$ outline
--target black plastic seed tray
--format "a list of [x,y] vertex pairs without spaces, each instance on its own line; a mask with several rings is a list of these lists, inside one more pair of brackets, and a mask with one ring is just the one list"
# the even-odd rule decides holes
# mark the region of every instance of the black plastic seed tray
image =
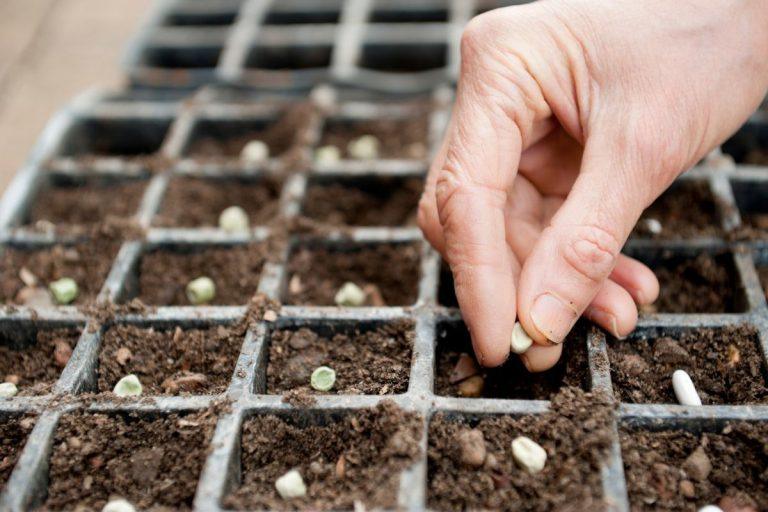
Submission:
[[[50,123],[25,168],[19,174],[0,203],[0,232],[3,252],[19,245],[34,249],[69,240],[70,234],[29,222],[37,196],[60,181],[98,177],[108,184],[122,180],[139,180],[146,183],[133,218],[148,231],[143,238],[121,244],[97,298],[121,303],[136,296],[138,267],[144,254],[159,249],[190,251],[200,247],[241,245],[280,236],[281,225],[262,223],[243,235],[228,235],[215,228],[159,227],[154,224],[173,179],[199,177],[214,181],[232,179],[256,180],[285,172],[285,163],[279,156],[261,164],[244,164],[236,156],[215,159],[196,157],[188,151],[196,137],[225,133],[231,137],[273,121],[281,109],[300,100],[323,98],[324,110],[313,110],[306,124],[308,133],[297,141],[298,155],[277,199],[279,213],[290,219],[305,211],[307,190],[317,184],[359,182],[367,180],[422,178],[447,122],[451,91],[439,89],[417,100],[426,110],[413,109],[414,103],[382,102],[375,96],[326,88],[309,96],[258,96],[206,89],[185,100],[155,101],[139,94],[88,95],[74,102]],[[434,386],[439,349],[453,341],[442,339],[446,332],[461,332],[460,312],[449,305],[440,258],[424,241],[415,225],[380,226],[358,226],[329,232],[311,239],[295,234],[280,255],[275,253],[263,269],[257,290],[285,302],[290,276],[286,265],[300,247],[369,247],[384,244],[416,244],[420,258],[413,303],[395,307],[348,308],[284,305],[275,324],[263,321],[246,333],[229,384],[223,394],[158,397],[113,401],[106,394],[88,406],[92,411],[136,411],[147,416],[206,409],[215,399],[232,399],[231,410],[220,414],[195,496],[195,510],[219,510],[223,499],[240,481],[240,432],[246,417],[273,412],[317,422],[327,414],[370,407],[389,397],[405,409],[423,414],[425,428],[436,411],[469,417],[491,414],[538,415],[548,410],[548,400],[459,398],[436,395]],[[643,314],[635,337],[673,334],[706,327],[719,328],[744,323],[754,328],[756,348],[765,366],[768,349],[768,307],[756,268],[768,264],[768,244],[756,237],[739,241],[745,215],[765,208],[768,167],[736,164],[721,154],[714,154],[680,179],[680,184],[701,183],[716,205],[716,236],[663,239],[632,237],[626,251],[652,263],[666,257],[687,258],[703,252],[717,253],[730,267],[736,296],[734,311],[706,314]],[[381,325],[404,319],[413,322],[415,332],[407,391],[396,395],[321,395],[310,409],[296,409],[265,389],[271,331],[284,326]],[[0,499],[0,510],[20,511],[36,507],[45,500],[53,438],[59,419],[75,406],[58,397],[95,391],[103,329],[93,329],[96,319],[73,306],[34,311],[27,307],[4,305],[0,310],[0,329],[4,343],[27,343],[37,330],[63,326],[83,329],[73,353],[50,394],[0,400],[0,418],[31,412],[37,419]],[[768,421],[768,405],[727,405],[690,406],[622,403],[617,415],[612,452],[601,468],[604,495],[611,510],[630,510],[618,434],[623,428],[674,428],[699,432],[733,420]],[[405,118],[424,115],[426,152],[419,158],[390,158],[363,162],[343,159],[329,166],[316,165],[313,152],[334,120],[361,121]],[[184,328],[235,323],[247,310],[244,304],[228,306],[164,306],[147,313],[117,313],[108,323]],[[590,389],[613,392],[609,354],[611,341],[604,332],[592,327],[577,342],[587,354]],[[402,475],[397,508],[418,511],[428,507],[427,433],[426,427],[419,460]],[[196,23],[198,10],[206,20],[227,21],[232,17],[245,27],[246,11],[235,11],[239,2],[218,2],[217,18],[201,4],[190,0],[176,15],[176,23]],[[741,146],[759,143],[764,124],[758,115],[734,138]],[[342,18],[358,9],[346,1]],[[262,8],[261,2],[247,2],[250,9]],[[289,19],[273,14],[273,21]]]

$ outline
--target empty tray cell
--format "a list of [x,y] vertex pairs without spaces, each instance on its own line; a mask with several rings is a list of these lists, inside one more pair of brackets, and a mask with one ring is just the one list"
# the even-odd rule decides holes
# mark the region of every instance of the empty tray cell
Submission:
[[294,70],[324,68],[329,67],[331,63],[332,45],[328,44],[320,44],[316,45],[257,45],[248,52],[245,63],[245,68],[273,70]]
[[197,11],[180,9],[175,11],[171,11],[163,20],[163,25],[167,26],[184,27],[220,27],[234,24],[237,14],[237,10],[205,10]]
[[91,226],[109,219],[125,220],[136,214],[147,183],[143,180],[87,179],[76,179],[56,177],[50,185],[44,188],[36,195],[29,212],[27,223],[31,225],[42,221],[69,228]]
[[631,236],[669,239],[674,238],[678,239],[685,238],[711,236],[718,236],[722,234],[719,224],[715,199],[706,181],[677,181],[644,211]]
[[[550,411],[537,415],[484,415],[472,416],[455,413],[438,413],[431,419],[428,435],[428,505],[432,510],[449,511],[474,510],[532,511],[553,510],[603,510],[605,505],[603,501],[600,468],[606,462],[611,441],[612,406],[571,387],[558,394]],[[530,473],[516,464],[512,451],[512,441],[523,435],[540,445],[547,453],[546,465],[539,473]]]
[[765,199],[768,192],[768,183],[764,182],[737,181],[733,180],[731,183],[735,199],[740,212],[742,227],[742,234],[747,238],[765,238],[768,234],[768,206]]
[[205,461],[209,441],[215,425],[215,418],[209,410],[186,414],[146,414],[138,413],[112,414],[73,412],[62,416],[56,429],[49,463],[47,496],[42,508],[49,510],[68,510],[77,509],[100,510],[111,498],[122,497],[141,510],[156,509],[191,510],[199,475]]
[[277,217],[280,188],[280,184],[275,180],[268,178],[263,179],[175,177],[171,181],[163,199],[159,213],[155,217],[153,224],[166,227],[205,227],[218,226],[221,213],[227,208],[237,206],[246,211],[252,226],[265,224]]
[[39,247],[31,246],[4,246],[0,255],[0,301],[6,304],[23,305],[36,308],[54,307],[53,299],[48,289],[50,283],[61,278],[71,278],[78,284],[78,294],[72,303],[76,305],[83,305],[95,300],[112,266],[113,260],[119,247],[116,242],[104,240],[93,240],[75,245],[59,245]]
[[463,322],[442,322],[436,329],[437,340],[436,359],[435,394],[442,396],[455,396],[473,398],[531,399],[544,400],[551,399],[562,387],[571,386],[588,389],[590,381],[586,350],[586,324],[579,324],[564,342],[562,356],[556,366],[546,372],[532,373],[528,372],[518,356],[512,355],[503,366],[491,369],[481,367],[475,358],[469,333]]
[[28,434],[30,433],[35,423],[35,416],[10,415],[4,414],[0,416],[0,494],[4,491],[7,482],[18,460],[25,445]]
[[143,56],[143,65],[147,67],[167,69],[212,69],[216,67],[220,56],[222,52],[222,47],[218,45],[213,46],[181,46],[177,47],[165,46],[150,47],[145,50]]
[[296,325],[271,332],[269,339],[269,357],[267,371],[267,393],[276,394],[292,391],[308,393],[317,393],[310,385],[311,374],[318,366],[328,366],[336,372],[336,381],[328,393],[341,394],[372,394],[377,395],[403,393],[407,390],[414,334],[412,322],[400,322],[364,324],[356,323],[331,323],[324,325]]
[[417,178],[395,178],[377,177],[375,178],[356,178],[324,180],[312,182],[307,191],[304,202],[303,214],[315,220],[330,224],[344,226],[398,226],[415,225],[417,207],[424,181]]
[[208,303],[212,305],[245,305],[257,290],[261,272],[266,256],[266,248],[260,244],[227,246],[195,246],[191,245],[171,246],[151,250],[141,256],[138,271],[138,298],[146,304],[161,306],[184,306],[193,305],[187,296],[186,289],[190,281],[204,276],[210,278],[215,286],[215,295]]
[[170,125],[171,119],[154,119],[140,118],[132,119],[84,118],[75,122],[65,136],[59,151],[59,155],[68,157],[97,156],[115,156],[132,157],[152,155],[160,149]]
[[336,305],[335,297],[344,284],[352,283],[362,290],[365,296],[363,306],[407,306],[415,304],[418,294],[420,271],[419,243],[406,243],[388,244],[378,244],[298,246],[293,250],[288,266],[289,281],[285,295],[285,302],[289,304],[324,306]]
[[350,155],[349,144],[363,136],[371,135],[378,140],[378,158],[395,159],[425,159],[428,155],[427,142],[428,118],[426,114],[415,117],[380,119],[358,119],[334,118],[327,120],[323,129],[319,146],[336,146],[345,158],[355,158],[354,150]]
[[265,25],[290,25],[313,24],[331,24],[339,22],[341,10],[341,2],[336,0],[332,1],[322,1],[314,0],[308,3],[293,2],[282,0],[283,1],[273,3],[270,9],[265,16],[263,23]]
[[373,23],[414,23],[447,22],[449,15],[447,5],[445,1],[423,2],[416,3],[404,1],[394,2],[390,0],[377,0],[370,16],[369,21]]
[[445,68],[447,66],[448,46],[444,43],[422,43],[418,44],[398,43],[368,43],[363,45],[359,64],[360,68],[393,73],[413,73]]
[[[240,476],[238,484],[231,494],[224,499],[224,506],[229,509],[246,510],[354,510],[358,502],[366,509],[396,509],[402,471],[413,464],[419,452],[419,443],[422,433],[422,419],[415,413],[402,411],[392,402],[384,401],[375,408],[346,413],[318,413],[300,412],[294,415],[257,415],[246,420],[243,425]],[[290,470],[298,470],[307,488],[306,497],[287,499],[280,498],[275,488],[276,480]]]
[[20,323],[5,321],[0,324],[0,382],[11,382],[17,386],[19,396],[41,395],[51,393],[54,386],[77,344],[81,332],[81,328],[69,327],[46,327],[33,322],[29,323]]
[[118,381],[128,374],[135,374],[141,383],[144,395],[171,395],[188,394],[199,395],[223,393],[228,387],[245,334],[243,329],[236,326],[217,325],[186,328],[161,325],[149,326],[126,324],[117,324],[109,327],[102,334],[101,351],[99,356],[98,379],[98,392],[111,392]]
[[632,511],[666,511],[695,510],[706,505],[719,505],[724,510],[768,510],[768,488],[765,484],[765,469],[768,464],[768,456],[765,449],[765,440],[768,436],[768,424],[733,422],[722,428],[702,428],[695,424],[688,428],[658,425],[648,429],[625,427],[619,431],[628,493]]
[[635,332],[626,340],[611,339],[608,346],[613,386],[617,397],[624,402],[677,404],[672,385],[672,373],[679,368],[688,372],[704,404],[734,405],[768,403],[768,387],[766,383],[766,370],[762,354],[759,349],[757,333],[753,328],[745,326],[720,328],[705,328],[657,333]]
[[443,261],[441,265],[440,272],[438,290],[438,305],[455,308],[459,307],[458,301],[455,291],[455,285],[452,273],[447,263]]
[[750,120],[744,125],[728,140],[722,146],[723,152],[732,156],[736,162],[742,164],[761,165],[763,166],[768,165],[768,117],[763,113],[760,117],[760,121]]

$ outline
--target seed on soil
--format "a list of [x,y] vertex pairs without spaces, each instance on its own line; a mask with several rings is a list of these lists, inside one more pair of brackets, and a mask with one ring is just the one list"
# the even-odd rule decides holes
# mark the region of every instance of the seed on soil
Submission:
[[284,499],[298,498],[306,496],[306,486],[301,475],[298,470],[294,469],[289,471],[277,479],[275,483],[275,487],[279,494]]
[[252,140],[245,145],[242,150],[240,156],[241,160],[250,163],[261,163],[267,160],[270,152],[269,147],[267,144],[259,140]]
[[469,354],[464,353],[460,354],[455,366],[451,371],[449,380],[451,384],[456,384],[478,374],[480,370],[474,358]]
[[458,395],[462,397],[471,398],[477,398],[481,396],[485,385],[485,381],[483,377],[479,375],[475,375],[466,379],[459,383],[458,388]]
[[648,232],[654,235],[658,235],[662,233],[663,228],[661,223],[657,219],[653,218],[646,218],[645,221],[645,227]]
[[118,381],[114,388],[113,393],[119,397],[138,396],[142,395],[142,386],[137,376],[133,374],[129,374]]
[[65,277],[52,282],[49,284],[49,288],[55,300],[58,304],[65,305],[70,303],[76,299],[79,292],[77,283],[73,279]]
[[336,378],[336,374],[334,370],[326,366],[321,366],[312,371],[310,382],[312,388],[318,391],[329,391],[334,385]]
[[681,467],[686,473],[690,477],[694,480],[700,482],[707,480],[712,470],[712,465],[710,460],[705,451],[703,446],[698,446],[687,458]]
[[135,507],[131,503],[124,499],[123,498],[110,500],[102,509],[102,512],[136,512]]
[[19,272],[19,278],[26,286],[30,287],[34,287],[38,285],[38,280],[36,276],[26,267],[22,267]]
[[363,135],[348,142],[347,151],[351,158],[362,160],[373,160],[379,158],[380,148],[380,142],[374,135]]
[[201,276],[189,282],[186,288],[186,295],[190,303],[194,305],[201,305],[210,302],[215,298],[216,292],[215,282],[207,276]]
[[219,218],[219,227],[226,232],[231,233],[240,233],[247,232],[249,228],[249,218],[247,212],[242,208],[238,206],[231,206],[222,211]]
[[486,459],[486,445],[482,430],[474,429],[460,431],[457,437],[458,450],[459,458],[459,462],[469,467],[477,468],[483,466]]
[[516,322],[513,328],[511,339],[511,351],[517,354],[521,354],[527,351],[533,343],[532,339],[524,329],[520,322]]
[[326,145],[318,148],[315,152],[315,162],[317,165],[322,167],[331,166],[337,163],[341,160],[341,152],[338,147],[331,145]]
[[10,398],[14,397],[18,393],[18,389],[16,385],[10,382],[0,383],[0,398]]
[[365,303],[366,295],[364,291],[353,282],[345,282],[335,295],[334,300],[338,306],[347,307],[360,307]]
[[691,378],[685,370],[677,369],[672,376],[672,382],[674,391],[679,404],[687,406],[702,406],[702,401],[698,394]]
[[513,457],[517,464],[530,473],[537,473],[543,470],[545,466],[547,457],[546,451],[536,442],[525,436],[518,436],[511,443]]
[[713,505],[706,505],[706,506],[699,508],[697,512],[725,512],[720,507]]

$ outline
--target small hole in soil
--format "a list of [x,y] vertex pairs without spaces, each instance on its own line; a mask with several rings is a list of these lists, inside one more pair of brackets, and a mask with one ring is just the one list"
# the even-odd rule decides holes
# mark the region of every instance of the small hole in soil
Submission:
[[35,421],[35,416],[29,416],[11,415],[3,414],[0,418],[0,462],[0,492],[5,491],[5,486],[18,460],[25,445],[27,437],[34,425]]
[[152,154],[159,150],[170,125],[170,120],[122,119],[106,119],[86,118],[78,121],[70,129],[65,137],[59,155],[64,156],[144,156]]
[[387,2],[380,3],[381,8],[374,9],[369,20],[373,23],[416,23],[439,22],[448,22],[448,9],[432,8],[415,7],[409,8],[405,7],[396,9],[391,7],[387,7]]
[[205,12],[187,12],[181,11],[170,13],[164,21],[164,25],[169,26],[200,27],[208,27],[232,25],[235,21],[237,11]]
[[135,294],[144,304],[163,306],[187,306],[191,305],[186,295],[186,286],[192,280],[205,275],[214,281],[216,292],[211,305],[245,305],[257,290],[262,268],[265,260],[266,248],[260,244],[249,244],[232,246],[194,246],[188,245],[168,246],[150,251],[142,255],[138,267],[138,275],[133,277],[134,283],[127,283],[129,301],[132,294],[130,288],[137,286],[138,290]]
[[155,225],[167,227],[185,227],[218,226],[220,213],[230,206],[238,206],[244,209],[248,215],[252,226],[265,224],[276,217],[278,210],[280,184],[271,179],[250,180],[234,178],[199,178],[177,177],[172,179],[163,199],[161,209],[153,221]]
[[[340,15],[340,10],[336,9],[293,11],[272,9],[267,14],[263,23],[266,25],[283,25],[306,24],[323,24],[338,23]],[[275,7],[279,7],[278,3]]]
[[46,510],[69,510],[77,508],[100,509],[111,497],[120,496],[129,501],[138,509],[145,510],[156,507],[177,510],[191,510],[200,472],[203,466],[216,419],[208,410],[199,413],[151,415],[144,413],[127,413],[123,415],[92,413],[72,413],[63,415],[56,429],[49,465],[47,498],[43,506]]
[[427,143],[428,117],[424,115],[400,119],[359,120],[351,119],[331,119],[327,120],[323,129],[319,146],[335,146],[341,151],[343,158],[351,158],[347,147],[351,141],[365,135],[372,135],[379,140],[379,157],[394,159],[425,159],[428,155]]
[[295,248],[290,258],[288,268],[289,283],[284,295],[286,304],[329,306],[335,305],[334,297],[344,283],[353,282],[366,293],[366,306],[408,306],[416,303],[420,273],[419,243],[402,243],[400,244],[346,245],[324,246],[320,244]]
[[383,324],[339,324],[298,326],[274,331],[270,335],[269,361],[267,369],[267,393],[278,394],[293,390],[309,393],[317,393],[309,385],[312,371],[321,366],[328,366],[336,372],[336,381],[329,394],[392,394],[403,393],[407,390],[411,360],[411,351],[414,335],[412,322],[394,322]]
[[[694,425],[691,429],[655,427],[652,431],[635,428],[624,428],[619,431],[629,498],[632,510],[643,511],[674,510],[694,510],[705,505],[717,504],[726,496],[753,506],[752,510],[768,510],[768,489],[764,484],[764,473],[768,460],[763,445],[768,435],[768,425],[745,422],[734,422],[723,428],[706,425]],[[711,473],[706,470],[706,462],[692,462],[701,460],[700,455],[687,462],[688,457],[701,447],[712,465]]]
[[455,286],[452,273],[447,263],[443,262],[441,263],[438,292],[438,303],[443,306],[455,308],[459,307],[459,306],[455,291]]
[[301,46],[281,45],[259,45],[250,50],[246,58],[245,67],[250,68],[276,70],[309,69],[329,67],[331,63],[332,45]]
[[443,43],[399,44],[384,44],[368,43],[363,46],[361,56],[360,67],[373,70],[396,73],[409,73],[433,70],[443,68],[447,65],[447,46]]
[[740,212],[742,226],[741,230],[746,237],[765,238],[768,234],[768,206],[765,199],[768,195],[768,185],[764,182],[732,181],[731,183],[735,199]]
[[213,46],[211,47],[151,47],[146,49],[143,56],[143,64],[148,67],[156,68],[175,69],[211,69],[215,68],[223,49],[219,46]]
[[310,218],[329,224],[345,226],[403,226],[416,224],[416,210],[423,185],[423,180],[414,178],[394,178],[379,177],[375,178],[323,180],[312,182],[308,188],[304,201],[303,214]]
[[[590,384],[586,350],[587,325],[580,322],[564,343],[562,356],[556,366],[545,372],[532,374],[528,372],[518,357],[512,355],[504,365],[498,368],[488,369],[480,367],[475,358],[469,333],[463,322],[442,322],[436,329],[437,336],[435,394],[442,396],[464,396],[488,398],[548,400],[564,386],[574,386],[587,390]],[[474,364],[465,365],[459,364],[459,360],[470,357]],[[479,383],[470,387],[468,379],[475,379]]]
[[[717,212],[716,203],[707,183],[703,181],[678,181],[670,189],[665,192],[648,208],[644,212],[634,229],[632,236],[637,237],[664,238],[689,238],[699,236],[717,236],[721,234]],[[658,226],[662,227],[660,233],[653,229]]]
[[725,142],[722,146],[723,152],[732,156],[737,163],[744,164],[761,165],[763,166],[768,165],[768,123],[764,121],[760,122],[755,122],[749,121],[738,130],[735,135]]
[[[403,411],[388,400],[374,408],[351,413],[331,413],[319,411],[312,415],[258,415],[246,420],[243,425],[241,454],[241,480],[231,494],[224,499],[226,509],[271,510],[297,509],[318,510],[353,510],[356,502],[360,502],[368,509],[396,509],[401,472],[410,467],[418,454],[422,427],[419,414]],[[287,501],[280,498],[275,489],[275,481],[288,471],[296,468],[309,490],[308,496]]]
[[672,386],[671,377],[675,370],[682,369],[688,372],[704,404],[719,404],[730,405],[768,403],[768,387],[766,383],[766,370],[758,345],[757,333],[752,327],[741,326],[678,331],[667,333],[636,333],[626,340],[611,339],[609,343],[609,355],[614,390],[621,401],[632,403],[677,403]]

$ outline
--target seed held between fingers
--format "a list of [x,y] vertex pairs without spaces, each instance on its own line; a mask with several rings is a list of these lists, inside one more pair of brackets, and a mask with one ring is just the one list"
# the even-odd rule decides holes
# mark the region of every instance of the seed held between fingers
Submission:
[[52,282],[49,285],[49,289],[55,300],[58,304],[65,305],[70,303],[76,299],[79,293],[78,285],[73,279],[65,277]]
[[511,339],[511,351],[517,354],[521,354],[527,351],[533,343],[532,339],[523,328],[520,322],[516,322],[513,328]]
[[545,466],[547,457],[546,451],[539,444],[527,437],[523,436],[519,436],[512,441],[512,455],[517,464],[530,473],[537,473],[543,470]]
[[118,381],[113,390],[113,393],[119,397],[140,396],[142,393],[143,388],[137,376],[133,374],[129,374]]
[[281,498],[286,499],[305,497],[307,489],[302,477],[298,470],[294,469],[289,471],[277,479],[275,483],[275,487]]
[[207,303],[211,301],[215,298],[216,290],[215,284],[212,279],[206,276],[201,276],[189,282],[186,288],[186,295],[190,303],[194,305],[199,305]]
[[672,381],[674,392],[678,401],[681,405],[692,406],[701,406],[702,402],[688,373],[683,370],[679,369],[672,374]]

